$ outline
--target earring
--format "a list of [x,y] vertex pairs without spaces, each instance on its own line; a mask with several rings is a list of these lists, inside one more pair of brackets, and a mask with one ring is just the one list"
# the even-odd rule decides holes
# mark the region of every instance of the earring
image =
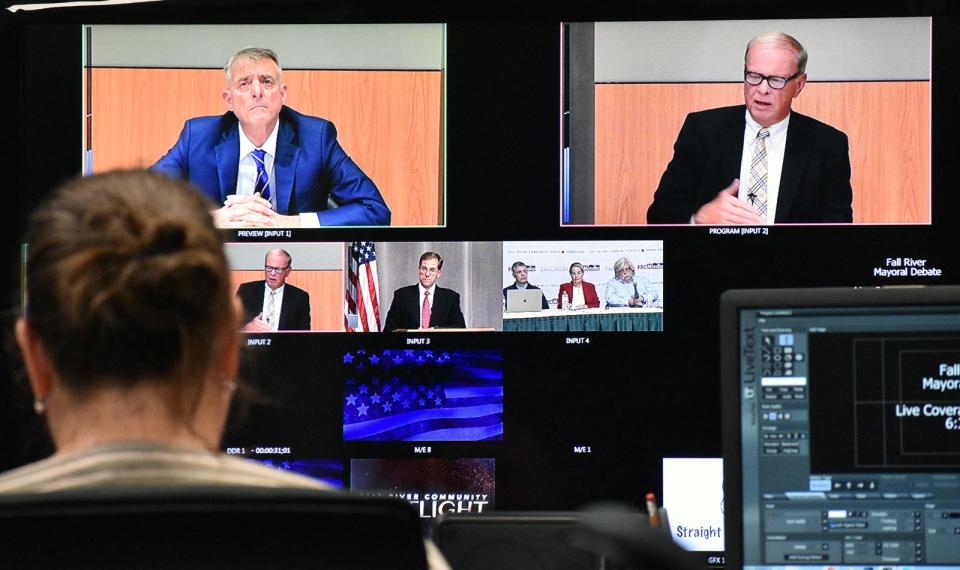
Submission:
[[231,393],[236,391],[238,386],[236,382],[237,381],[229,380],[228,381],[224,381],[223,385],[226,390]]
[[37,416],[45,414],[45,402],[41,399],[36,399],[33,404],[33,409]]

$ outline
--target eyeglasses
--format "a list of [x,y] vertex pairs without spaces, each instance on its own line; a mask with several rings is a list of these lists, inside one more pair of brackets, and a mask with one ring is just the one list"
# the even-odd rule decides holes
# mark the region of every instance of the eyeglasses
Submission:
[[290,268],[290,266],[284,267],[275,267],[267,265],[264,268],[267,274],[268,273],[281,273],[285,271]]
[[765,79],[770,88],[779,90],[784,88],[787,82],[796,78],[802,73],[799,71],[790,77],[768,76],[753,72],[747,71],[745,68],[744,73],[744,80],[748,85],[759,86]]
[[422,273],[430,275],[436,274],[440,272],[440,269],[431,267],[423,267],[423,266],[419,268],[420,273]]

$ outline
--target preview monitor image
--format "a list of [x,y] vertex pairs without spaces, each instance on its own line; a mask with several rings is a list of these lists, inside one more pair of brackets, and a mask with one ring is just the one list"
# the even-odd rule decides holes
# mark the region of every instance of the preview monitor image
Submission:
[[[289,24],[285,25],[86,25],[75,30],[83,36],[83,172],[89,173],[121,168],[147,168],[192,181],[219,206],[229,205],[216,220],[222,227],[419,226],[445,226],[443,149],[445,49],[444,24]],[[228,87],[223,66],[242,49],[251,46],[270,49],[283,72],[279,72],[268,52],[246,52],[235,59]],[[252,206],[248,216],[239,195],[246,201],[256,193],[271,210],[266,214]],[[252,151],[263,148],[266,157],[257,159]]]
[[344,385],[343,410],[343,437],[345,441],[496,441],[503,439],[504,385],[503,353],[497,350],[361,349],[344,353],[341,374]]
[[[914,17],[786,20],[569,23],[562,26],[563,62],[562,225],[723,224],[931,224],[931,18]],[[781,36],[759,37],[753,60],[745,61],[746,46],[755,36],[780,31],[797,40],[808,57],[805,69],[800,69],[799,49]],[[740,208],[736,217],[716,215],[721,191],[753,211],[748,215]]]
[[496,474],[494,458],[434,459],[430,458],[394,459],[353,459],[350,463],[350,490],[375,496],[397,497],[410,502],[417,510],[422,519],[433,519],[444,513],[467,513],[480,515],[495,510]]
[[792,565],[811,568],[844,567],[946,568],[960,566],[960,532],[956,521],[960,506],[960,431],[960,403],[957,360],[960,353],[960,289],[952,286],[906,289],[836,289],[729,291],[722,297],[723,369],[725,517],[727,564],[754,569],[769,569]]
[[[663,331],[664,285],[664,244],[662,240],[582,241],[507,241],[503,243],[502,273],[503,295],[503,327],[506,331]],[[515,309],[511,300],[519,291],[542,290],[541,296],[533,296],[534,306]]]

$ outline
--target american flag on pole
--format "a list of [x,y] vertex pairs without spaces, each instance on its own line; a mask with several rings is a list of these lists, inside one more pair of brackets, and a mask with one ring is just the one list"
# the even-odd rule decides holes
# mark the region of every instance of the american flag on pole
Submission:
[[[351,332],[361,331],[366,332],[380,332],[379,290],[375,246],[374,242],[352,242],[349,247],[348,258],[348,276],[346,284],[345,298],[344,326],[346,331]],[[356,315],[356,326],[352,327],[348,315]]]

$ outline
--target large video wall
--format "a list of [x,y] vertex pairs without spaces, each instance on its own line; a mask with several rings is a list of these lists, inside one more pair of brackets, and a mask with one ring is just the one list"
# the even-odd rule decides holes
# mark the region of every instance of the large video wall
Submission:
[[[253,24],[243,14],[169,9],[62,11],[5,18],[21,58],[16,170],[25,211],[57,181],[78,173],[151,166],[175,144],[188,118],[226,113],[222,65],[240,47],[259,44],[277,50],[284,72],[287,107],[332,121],[343,150],[377,187],[391,213],[391,224],[325,227],[235,227],[222,230],[236,287],[271,279],[270,254],[282,249],[290,263],[285,283],[308,294],[306,327],[246,333],[245,376],[249,397],[236,403],[222,449],[346,488],[408,498],[426,519],[451,511],[575,509],[608,498],[639,505],[647,491],[667,491],[663,476],[720,456],[718,297],[728,288],[956,284],[960,268],[953,219],[960,205],[949,171],[957,156],[955,100],[958,22],[952,12],[914,4],[828,11],[769,7],[753,15],[716,6],[699,13],[683,2],[671,7],[596,14],[451,15],[440,9],[412,14],[339,11],[296,5],[267,24]],[[648,223],[648,214],[671,168],[686,168],[690,153],[708,155],[705,178],[740,175],[745,109],[730,137],[683,139],[698,127],[689,113],[753,103],[744,83],[744,48],[753,36],[776,29],[794,35],[809,51],[806,72],[781,149],[777,214],[765,223],[741,225],[694,224],[699,202],[686,204],[680,221]],[[818,155],[816,138],[803,140],[800,113],[843,134],[847,163]],[[837,185],[850,220],[780,217],[792,203],[808,210]],[[686,529],[716,521],[723,503],[710,500],[701,512],[685,507]],[[417,284],[441,287],[425,322]],[[713,535],[690,547],[720,550]],[[335,195],[320,210],[344,206]]]

